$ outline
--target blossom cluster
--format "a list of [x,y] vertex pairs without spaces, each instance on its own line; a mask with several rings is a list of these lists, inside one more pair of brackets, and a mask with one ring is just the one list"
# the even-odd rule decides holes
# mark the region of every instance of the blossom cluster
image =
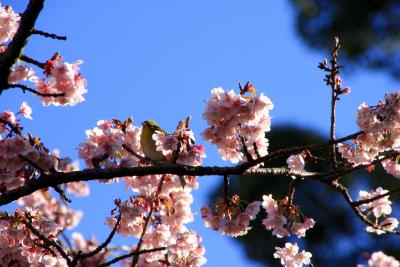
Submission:
[[268,141],[265,137],[265,133],[270,131],[271,119],[268,112],[274,107],[271,101],[267,96],[262,94],[258,95],[246,96],[242,94],[235,94],[233,90],[227,91],[219,87],[211,90],[211,97],[206,103],[206,109],[203,115],[209,126],[202,134],[204,140],[208,141],[216,145],[219,153],[222,159],[235,163],[247,160],[244,149],[253,157],[262,156],[267,155]]
[[[392,210],[391,206],[392,202],[389,200],[389,196],[385,196],[377,199],[364,204],[360,205],[359,209],[369,215],[373,216],[376,223],[375,227],[367,226],[366,231],[378,234],[382,234],[387,231],[391,231],[395,229],[400,224],[396,218],[389,217],[385,217],[390,214],[391,214]],[[370,192],[362,191],[359,192],[359,201],[363,201],[371,199],[382,195],[389,192],[379,187]]]
[[28,135],[22,135],[21,130],[20,121],[16,115],[22,115],[27,118],[31,119],[32,110],[26,102],[23,102],[19,110],[16,114],[8,109],[0,114],[0,175],[1,181],[0,185],[1,191],[13,189],[23,184],[30,179],[34,179],[38,172],[45,172],[54,169],[58,171],[67,171],[69,158],[60,158],[52,154],[43,144],[39,138]]
[[312,256],[313,255],[309,252],[304,251],[299,252],[299,248],[297,244],[295,243],[287,243],[286,242],[285,247],[281,248],[280,247],[276,247],[276,252],[273,254],[274,258],[280,258],[281,264],[286,267],[300,267],[306,264],[306,265],[310,264],[310,260]]
[[86,135],[87,137],[86,142],[79,145],[79,155],[86,163],[87,167],[92,168],[96,165],[103,168],[112,168],[120,166],[127,167],[132,167],[137,165],[138,159],[131,154],[125,149],[123,147],[124,145],[138,154],[142,155],[140,144],[140,140],[141,128],[134,126],[130,123],[127,123],[125,127],[120,127],[119,124],[115,124],[111,121],[105,120],[101,120],[97,122],[97,126],[91,130],[86,130]]
[[11,40],[14,36],[18,29],[20,20],[21,19],[19,14],[15,13],[12,8],[13,7],[7,6],[4,7],[0,6],[0,48],[1,46],[0,52],[4,52],[4,47],[5,43]]
[[368,265],[366,265],[358,264],[357,267],[398,267],[400,266],[400,262],[395,259],[395,258],[391,256],[387,256],[387,255],[380,251],[379,251],[372,253],[372,254],[368,260]]
[[206,157],[203,145],[195,145],[194,133],[186,126],[184,122],[181,122],[178,126],[175,132],[171,135],[167,135],[163,132],[157,131],[151,136],[155,142],[156,150],[161,152],[167,160],[173,160],[174,153],[179,149],[177,158],[176,163],[185,165],[194,166],[199,166],[202,162],[202,158]]
[[[194,202],[190,191],[198,187],[196,177],[166,174],[164,175],[151,175],[123,177],[126,189],[131,189],[135,194],[125,201],[117,201],[119,213],[121,217],[116,231],[124,236],[143,237],[142,248],[147,249],[162,247],[175,248],[166,250],[143,254],[139,259],[139,266],[147,266],[164,260],[166,252],[170,258],[176,258],[177,266],[199,266],[205,263],[204,248],[199,244],[200,240],[196,234],[188,230],[185,225],[194,220],[190,205]],[[113,168],[120,167],[147,166],[154,163],[144,159],[144,154],[140,143],[142,128],[132,125],[132,119],[123,122],[116,120],[112,122],[104,120],[98,122],[94,129],[86,131],[87,137],[86,142],[79,146],[79,154],[89,167]],[[174,134],[168,135],[162,132],[155,132],[152,137],[158,151],[162,152],[166,160],[172,160],[176,153],[178,164],[197,166],[201,164],[201,157],[206,156],[200,146],[195,145],[192,131],[181,123]],[[112,228],[116,227],[118,216],[111,216],[106,219],[106,224]],[[198,243],[185,244],[197,239]],[[146,226],[146,219],[150,215],[148,224]]]
[[[20,61],[17,61],[12,67],[8,79],[8,84],[14,84],[25,81],[29,81],[35,84],[35,88],[44,105],[75,105],[85,100],[83,94],[87,93],[86,86],[86,82],[79,71],[79,66],[82,62],[81,59],[72,64],[63,61],[60,55],[57,52],[53,57],[46,62],[44,66],[38,65],[44,69],[44,73],[46,77],[42,79],[38,77],[33,69]],[[4,7],[0,6],[0,54],[6,51],[8,41],[12,40],[18,29],[21,17],[9,6]]]
[[15,263],[18,263],[18,266],[35,266],[39,267],[56,266],[68,266],[64,258],[63,259],[57,250],[53,249],[53,253],[49,253],[49,247],[27,227],[26,223],[28,223],[40,233],[44,235],[49,240],[56,240],[56,237],[62,228],[52,221],[41,216],[34,210],[28,209],[25,211],[16,210],[12,216],[6,213],[0,214],[0,266],[11,266]]
[[243,209],[239,198],[236,194],[229,199],[224,198],[217,202],[215,212],[208,206],[203,206],[201,209],[201,213],[204,223],[206,227],[210,227],[214,230],[218,231],[222,234],[234,237],[245,235],[252,228],[249,227],[250,221],[255,219],[260,210],[261,201],[255,201],[248,204],[244,210]]
[[363,133],[356,137],[352,145],[348,144],[339,144],[338,148],[341,155],[354,165],[364,164],[365,165],[369,164],[382,152],[398,148],[400,144],[400,100],[400,92],[394,92],[385,95],[385,101],[381,101],[375,106],[369,106],[368,104],[364,103],[359,106],[356,117],[357,123]]
[[272,198],[272,195],[264,195],[262,205],[267,212],[267,216],[262,222],[268,230],[272,230],[272,234],[280,238],[291,235],[290,233],[295,235],[299,238],[305,236],[306,231],[310,229],[315,225],[315,221],[311,218],[306,217],[302,214],[300,212],[297,207],[293,205],[289,205],[287,197],[281,201],[277,201]]

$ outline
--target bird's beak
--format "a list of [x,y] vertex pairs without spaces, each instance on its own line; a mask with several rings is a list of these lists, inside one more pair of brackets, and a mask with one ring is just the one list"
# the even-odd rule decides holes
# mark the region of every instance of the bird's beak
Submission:
[[144,122],[141,122],[141,125],[144,126]]

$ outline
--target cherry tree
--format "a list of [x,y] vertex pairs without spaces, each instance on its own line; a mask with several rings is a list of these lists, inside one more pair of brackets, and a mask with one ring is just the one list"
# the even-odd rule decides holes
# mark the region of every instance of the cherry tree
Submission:
[[[317,222],[311,214],[303,214],[301,204],[294,201],[297,186],[306,180],[322,184],[339,194],[351,208],[352,214],[365,224],[365,230],[375,235],[388,234],[399,235],[397,218],[390,216],[392,212],[390,196],[400,191],[398,188],[365,188],[354,200],[341,180],[345,175],[362,169],[371,172],[378,163],[391,175],[399,179],[398,147],[400,142],[400,92],[387,93],[379,103],[361,103],[355,116],[360,131],[336,139],[336,102],[350,93],[350,88],[343,86],[340,74],[342,67],[338,62],[340,42],[335,38],[329,60],[323,60],[318,66],[325,74],[325,82],[331,91],[331,109],[329,139],[325,143],[303,146],[289,147],[274,151],[268,151],[269,142],[264,134],[272,130],[270,113],[274,106],[272,100],[262,93],[257,92],[252,83],[240,84],[237,91],[214,88],[205,104],[203,116],[208,126],[202,133],[203,141],[215,145],[221,158],[229,163],[225,166],[202,166],[202,158],[206,156],[201,142],[196,142],[190,126],[190,116],[178,122],[175,132],[168,134],[156,130],[149,136],[155,150],[163,154],[163,160],[151,160],[142,150],[143,127],[131,119],[99,119],[96,126],[89,124],[85,139],[78,145],[78,157],[86,163],[82,170],[69,158],[61,157],[58,150],[45,146],[46,141],[32,135],[22,126],[25,119],[32,119],[32,109],[22,97],[19,111],[4,110],[0,115],[0,204],[5,205],[14,202],[20,206],[14,212],[0,212],[0,266],[108,266],[117,263],[127,266],[200,266],[206,264],[206,254],[199,235],[186,225],[193,220],[192,193],[199,185],[198,176],[220,175],[224,181],[222,193],[217,201],[201,208],[200,212],[205,226],[231,238],[246,235],[262,208],[267,214],[261,223],[277,238],[292,236],[299,241],[288,243],[270,253],[284,266],[312,265],[312,253],[301,249],[301,241]],[[0,6],[0,93],[6,90],[18,90],[36,95],[44,106],[73,106],[85,103],[86,81],[80,70],[81,59],[69,64],[58,52],[43,63],[23,53],[31,35],[66,41],[66,37],[36,29],[35,23],[44,5],[44,0],[30,0],[24,13],[16,13],[11,6]],[[132,195],[127,199],[114,199],[115,208],[104,219],[110,230],[106,240],[85,239],[81,233],[74,232],[70,240],[63,232],[79,224],[82,213],[71,208],[69,195],[89,196],[89,188],[86,180],[109,184],[122,180]],[[266,192],[262,199],[244,199],[229,190],[229,178],[233,175],[254,175],[265,176],[287,175],[292,178],[286,196],[280,200]],[[372,251],[363,266],[400,266],[399,261],[380,251]],[[116,234],[139,239],[136,243],[115,248],[110,245]],[[314,172],[307,170],[307,164],[312,163],[329,164],[329,172]],[[264,163],[284,157],[288,165],[275,168],[264,167]],[[331,152],[323,158],[313,156],[313,151],[329,148]]]

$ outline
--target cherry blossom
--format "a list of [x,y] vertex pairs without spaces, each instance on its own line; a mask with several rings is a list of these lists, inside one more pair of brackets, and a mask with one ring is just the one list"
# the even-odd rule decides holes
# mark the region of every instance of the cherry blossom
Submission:
[[35,74],[34,70],[26,65],[25,64],[17,63],[12,68],[10,74],[8,78],[8,82],[11,84],[14,84],[21,81],[28,81],[35,82],[39,79]]
[[300,154],[298,155],[291,155],[286,161],[287,164],[290,169],[299,171],[303,171],[305,166],[305,161],[302,155]]
[[44,105],[56,105],[54,106],[63,105],[61,106],[68,105],[73,106],[85,100],[83,96],[87,91],[86,86],[86,80],[81,75],[79,71],[79,65],[83,63],[83,61],[79,60],[73,63],[62,62],[62,58],[57,52],[51,59],[46,62],[45,69],[46,79],[42,80],[37,80],[36,85],[36,89],[43,94],[62,94],[62,96],[40,96]]
[[46,250],[43,241],[29,230],[24,222],[27,222],[40,233],[46,236],[50,240],[56,240],[56,237],[62,228],[52,221],[38,215],[37,210],[27,209],[23,211],[16,210],[12,216],[6,213],[0,213],[0,247],[2,248],[0,251],[0,266],[12,266],[16,261],[21,266],[36,266],[40,267],[53,266],[68,266],[65,260],[59,254],[53,255]]
[[378,235],[386,233],[387,231],[391,231],[395,230],[398,226],[399,225],[399,221],[395,218],[390,217],[386,217],[378,223],[377,227],[367,226],[366,229],[367,232],[375,233]]
[[262,94],[250,97],[235,94],[233,91],[226,91],[220,87],[212,89],[211,93],[211,97],[206,103],[206,109],[203,115],[209,126],[202,134],[204,140],[211,142],[217,146],[219,154],[224,159],[236,163],[245,160],[245,156],[243,152],[243,148],[242,139],[249,153],[256,158],[256,149],[260,156],[267,155],[268,141],[265,137],[265,132],[270,131],[271,119],[268,112],[273,108],[273,104],[269,98]]
[[190,230],[189,232],[185,232],[181,234],[177,235],[176,242],[175,244],[170,246],[168,252],[169,256],[171,259],[171,266],[176,267],[197,267],[206,264],[206,258],[204,257],[205,251],[204,247],[200,245],[201,240],[200,236]]
[[[389,196],[385,196],[378,199],[365,204],[360,205],[360,209],[363,211],[367,210],[372,212],[375,217],[378,218],[384,215],[388,215],[392,212],[391,203],[393,203],[389,200]],[[379,196],[388,192],[388,191],[383,189],[379,186],[377,189],[370,191],[372,192],[360,191],[359,194],[359,200],[365,200],[370,199],[374,197]]]
[[286,199],[279,201],[274,200],[271,195],[264,195],[262,205],[267,212],[267,216],[262,222],[265,226],[267,230],[272,230],[272,234],[280,238],[287,236],[291,233],[295,235],[299,238],[305,236],[305,232],[310,229],[315,225],[315,221],[313,219],[305,217],[298,209],[298,207],[294,206],[289,207]]
[[288,267],[301,267],[301,266],[310,264],[310,260],[312,256],[313,255],[309,252],[304,251],[304,250],[299,253],[299,248],[297,244],[295,243],[287,243],[286,242],[285,247],[281,248],[280,247],[276,247],[276,252],[273,254],[274,258],[280,258],[280,261],[283,266]]
[[390,159],[386,159],[381,162],[381,163],[383,167],[386,171],[388,173],[396,177],[396,178],[400,178],[400,165],[395,161]]
[[261,202],[255,201],[247,205],[246,209],[242,210],[240,206],[240,200],[237,196],[233,196],[231,200],[227,200],[223,199],[218,201],[216,205],[216,209],[214,213],[209,206],[203,206],[201,209],[201,213],[204,223],[206,227],[210,227],[214,230],[218,231],[222,234],[234,237],[245,235],[252,228],[249,225],[250,221],[254,220],[256,216],[260,210],[260,206]]
[[395,259],[395,258],[391,256],[387,256],[387,255],[380,251],[378,251],[373,253],[368,261],[368,265],[364,265],[358,264],[357,267],[398,267],[400,266],[400,262]]
[[19,25],[20,18],[19,14],[15,13],[12,8],[13,7],[7,6],[5,7],[0,7],[0,42],[6,42],[13,38],[14,34],[17,32]]
[[18,113],[23,115],[26,118],[32,120],[31,113],[32,115],[32,109],[25,100],[21,105],[20,109]]

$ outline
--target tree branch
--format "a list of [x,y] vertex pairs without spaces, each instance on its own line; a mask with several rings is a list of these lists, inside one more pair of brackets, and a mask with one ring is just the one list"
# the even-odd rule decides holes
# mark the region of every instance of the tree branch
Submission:
[[24,85],[20,84],[8,84],[8,88],[6,89],[13,88],[18,88],[22,89],[23,92],[27,91],[31,92],[36,95],[44,97],[60,97],[66,95],[63,93],[52,93],[54,94],[48,93],[42,93],[34,89]]
[[31,34],[41,35],[42,36],[53,39],[66,41],[67,39],[67,37],[66,36],[62,36],[50,33],[47,33],[47,32],[35,29],[32,29],[31,32]]
[[142,255],[140,254],[155,252],[165,250],[168,248],[166,247],[160,247],[158,248],[146,249],[138,251],[132,252],[128,254],[117,257],[105,263],[99,265],[99,267],[104,267],[109,266],[122,260],[129,258],[133,256]]
[[20,25],[14,37],[8,46],[5,52],[0,55],[0,95],[2,91],[9,87],[8,80],[9,75],[12,67],[16,61],[21,55],[22,51],[28,40],[31,34],[32,30],[39,15],[42,9],[44,4],[44,0],[30,0],[28,5],[21,17]]

